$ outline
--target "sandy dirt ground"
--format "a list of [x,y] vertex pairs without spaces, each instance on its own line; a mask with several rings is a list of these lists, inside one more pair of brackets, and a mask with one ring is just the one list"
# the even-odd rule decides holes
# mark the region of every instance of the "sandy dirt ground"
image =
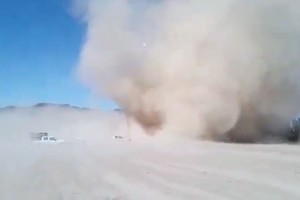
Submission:
[[[24,199],[22,200],[48,200],[59,199],[71,200],[122,199],[126,200],[155,199],[169,200],[178,199],[268,199],[273,200],[278,199],[300,199],[300,161],[299,157],[300,151],[299,146],[285,145],[249,145],[223,144],[200,142],[187,142],[178,144],[143,144],[143,146],[125,141],[114,141],[108,145],[99,143],[99,146],[89,147],[77,145],[53,146],[41,146],[33,148],[34,151],[16,152],[2,162],[1,179],[1,199],[10,200]],[[8,162],[15,162],[8,165],[14,168],[3,169]],[[25,163],[19,163],[25,158]]]
[[[280,144],[231,144],[197,141],[180,140],[175,141],[134,139],[130,142],[126,140],[116,140],[111,137],[111,133],[102,131],[96,134],[104,136],[97,139],[88,140],[88,137],[78,140],[70,141],[60,145],[37,145],[30,142],[2,141],[0,156],[1,161],[0,170],[0,200],[125,200],[185,200],[232,199],[279,200],[283,199],[300,200],[300,144]],[[19,125],[19,129],[28,125],[29,121]],[[88,122],[83,121],[81,125]]]

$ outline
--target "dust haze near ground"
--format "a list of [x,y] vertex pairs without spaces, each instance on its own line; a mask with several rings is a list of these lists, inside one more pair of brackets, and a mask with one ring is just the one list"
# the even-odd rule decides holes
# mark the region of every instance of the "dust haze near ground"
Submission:
[[78,71],[83,81],[97,93],[106,95],[114,99],[125,111],[131,117],[141,124],[149,134],[166,135],[176,135],[226,141],[230,140],[250,142],[261,141],[265,136],[279,135],[289,121],[300,112],[299,96],[300,50],[300,2],[291,0],[237,0],[214,1],[208,0],[137,1],[119,0],[99,1],[91,0],[81,4],[81,15],[87,24],[86,42],[83,47]]
[[[248,145],[217,143],[189,140],[160,140],[138,132],[142,129],[136,126],[131,127],[135,135],[128,134],[127,123],[123,114],[114,112],[86,111],[51,107],[43,108],[23,108],[10,111],[0,112],[0,200],[142,200],[197,200],[201,199],[224,200],[235,199],[280,200],[284,199],[298,200],[300,196],[299,186],[300,182],[300,146],[284,144],[261,145],[255,144]],[[60,139],[63,139],[67,142],[59,145],[40,145],[32,143],[29,132],[46,131]],[[113,139],[113,135],[124,135],[124,140]],[[127,140],[128,135],[132,138],[131,142]]]

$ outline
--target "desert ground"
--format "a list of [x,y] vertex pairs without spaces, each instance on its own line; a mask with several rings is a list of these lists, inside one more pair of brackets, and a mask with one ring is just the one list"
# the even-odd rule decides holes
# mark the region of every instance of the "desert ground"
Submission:
[[[64,108],[17,108],[0,112],[0,157],[1,161],[0,170],[0,200],[134,200],[227,200],[231,199],[258,200],[279,200],[283,199],[300,200],[300,144],[234,144],[192,140],[180,138],[154,138],[143,135],[138,127],[132,126],[129,132],[123,113],[114,112],[105,112]],[[66,140],[64,144],[54,145],[33,144],[29,137],[29,132],[45,131],[59,138]],[[125,139],[113,139],[113,135],[122,135]],[[131,141],[127,140],[130,135]]]

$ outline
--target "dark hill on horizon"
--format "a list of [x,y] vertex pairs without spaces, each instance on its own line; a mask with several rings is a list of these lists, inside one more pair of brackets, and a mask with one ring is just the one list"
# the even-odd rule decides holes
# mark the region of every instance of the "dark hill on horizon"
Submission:
[[[61,104],[49,103],[41,102],[43,103],[38,103],[31,106],[17,106],[11,105],[3,107],[0,107],[0,112],[3,111],[11,111],[20,108],[31,108],[35,109],[46,108],[57,108],[70,109],[81,110],[85,111],[88,110],[92,110],[92,108],[84,107],[75,106],[68,104]],[[119,108],[114,108],[116,109],[112,109],[112,111],[119,112],[123,112],[123,110]]]
[[74,106],[69,104],[62,104],[46,103],[39,103],[35,104],[31,106],[13,106],[13,105],[2,107],[1,106],[0,111],[6,111],[13,110],[19,108],[36,108],[34,109],[43,108],[48,108],[55,107],[64,108],[68,108],[80,110],[89,110],[89,108],[83,107]]

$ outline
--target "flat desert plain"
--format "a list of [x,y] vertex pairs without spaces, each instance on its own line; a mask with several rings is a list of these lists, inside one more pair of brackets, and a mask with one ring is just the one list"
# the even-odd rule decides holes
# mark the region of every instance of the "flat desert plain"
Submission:
[[[152,138],[140,133],[138,127],[131,127],[132,135],[128,134],[124,117],[119,113],[101,113],[94,111],[81,111],[61,109],[37,109],[27,108],[1,112],[0,117],[1,150],[0,155],[1,162],[0,169],[0,200],[134,200],[227,200],[231,199],[258,200],[279,200],[283,199],[300,200],[300,144],[233,144],[170,138]],[[34,144],[29,137],[29,132],[44,131],[66,141],[62,144],[54,145]],[[114,139],[112,135],[123,135],[124,139]],[[132,136],[131,141],[127,140],[128,135]]]

